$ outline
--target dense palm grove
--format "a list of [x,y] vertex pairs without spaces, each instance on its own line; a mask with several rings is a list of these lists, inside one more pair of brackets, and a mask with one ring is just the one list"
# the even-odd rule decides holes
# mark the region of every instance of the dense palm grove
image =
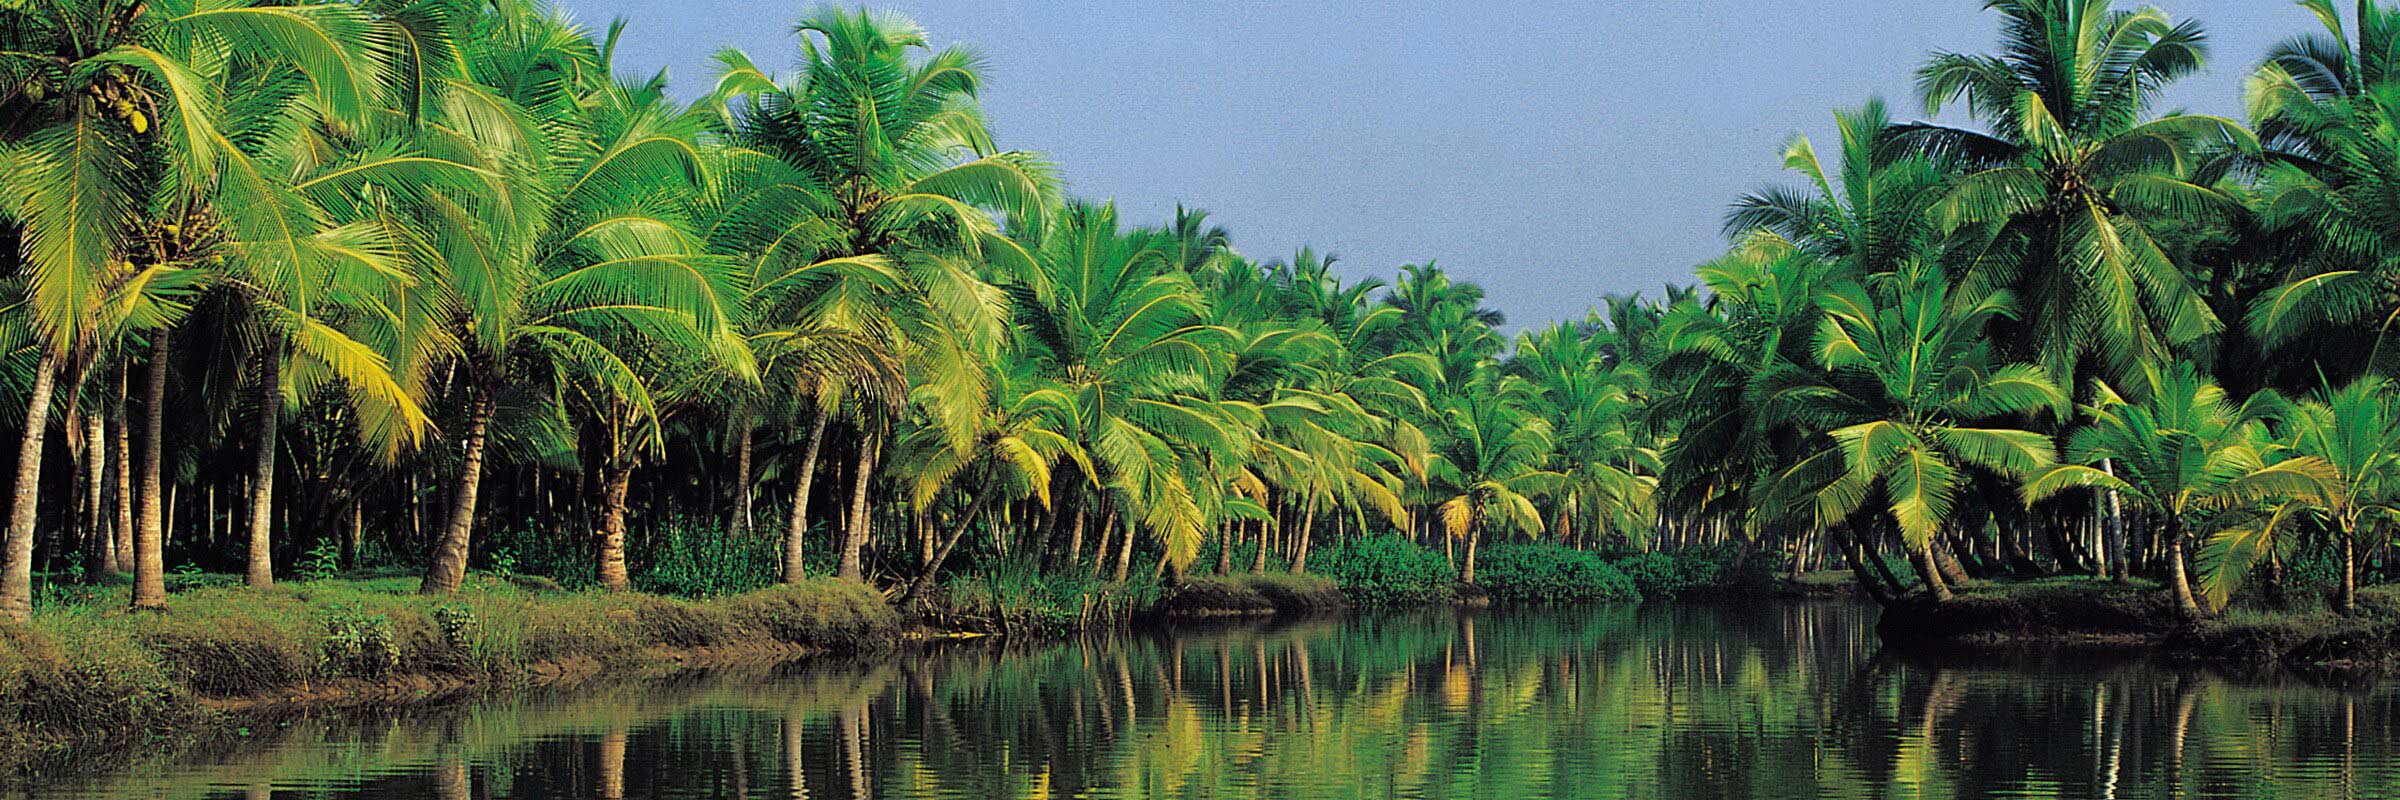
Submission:
[[244,570],[251,585],[363,563],[421,566],[429,594],[535,559],[620,591],[675,562],[735,559],[773,580],[826,572],[921,596],[961,566],[1115,580],[1179,579],[1187,570],[1307,571],[1312,550],[1389,534],[1438,551],[1468,584],[1487,543],[1531,537],[1594,550],[1729,545],[1794,571],[1846,567],[1872,597],[1944,596],[1963,579],[2067,573],[2156,580],[2193,616],[2285,588],[2298,564],[2334,564],[2341,607],[2379,570],[2400,505],[2400,404],[2381,378],[2400,366],[2384,337],[2400,308],[2400,9],[2304,1],[2324,28],[2275,49],[2248,82],[2249,121],[2156,112],[2158,92],[2203,63],[2201,26],[2099,0],[1989,0],[2005,24],[1997,53],[1935,53],[1916,75],[1928,115],[1959,106],[1972,128],[1901,122],[1878,101],[1844,112],[1829,152],[1795,138],[1784,160],[1803,180],[1740,199],[1727,219],[1733,248],[1658,301],[1615,296],[1588,319],[1505,336],[1477,286],[1413,265],[1389,284],[1337,277],[1327,256],[1252,261],[1197,210],[1146,228],[1065,193],[1052,164],[995,143],[979,105],[981,59],[889,14],[822,9],[801,19],[789,75],[727,50],[704,86],[622,78],[609,63],[620,29],[597,36],[522,0],[29,0],[0,7],[0,232],[7,254],[6,405],[19,432],[0,618],[25,618],[38,582],[132,572],[135,607],[165,608],[168,570]]

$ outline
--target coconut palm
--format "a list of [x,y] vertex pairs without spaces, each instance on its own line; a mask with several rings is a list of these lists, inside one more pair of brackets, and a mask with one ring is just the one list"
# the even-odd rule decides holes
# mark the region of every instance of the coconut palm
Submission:
[[1564,486],[1567,476],[1548,467],[1554,448],[1551,425],[1532,411],[1533,387],[1521,379],[1487,368],[1466,381],[1456,392],[1435,399],[1434,453],[1428,474],[1438,516],[1448,537],[1464,541],[1465,549],[1460,565],[1460,580],[1470,584],[1475,582],[1477,555],[1486,533],[1540,534],[1547,528],[1536,501]]
[[618,398],[637,416],[656,417],[655,400],[621,348],[686,329],[706,338],[728,323],[723,306],[734,294],[722,260],[709,254],[671,198],[696,187],[702,164],[693,140],[700,121],[660,104],[623,97],[627,90],[606,81],[599,53],[577,28],[556,17],[521,9],[479,21],[467,59],[474,87],[459,87],[452,124],[481,136],[492,159],[510,169],[506,191],[482,198],[438,197],[430,203],[443,270],[433,276],[448,308],[459,350],[453,365],[467,414],[460,428],[461,460],[451,506],[426,572],[424,592],[454,591],[464,580],[485,453],[495,424],[526,424],[561,407],[556,393],[577,388]]
[[1983,132],[1930,124],[1904,125],[1895,131],[1895,144],[1962,162],[1969,167],[1936,210],[1941,223],[1985,237],[1963,276],[1976,293],[1991,287],[2011,287],[2023,305],[2024,346],[2010,355],[2036,359],[2061,381],[2073,384],[2088,364],[2120,380],[2135,379],[2142,365],[2162,360],[2171,347],[2217,330],[2220,323],[2157,239],[2158,223],[2238,212],[2238,202],[2202,182],[2193,165],[2207,151],[2255,151],[2258,143],[2240,124],[2223,118],[2188,114],[2147,117],[2165,86],[2200,69],[2205,54],[2203,29],[2194,21],[2175,21],[2158,9],[2118,10],[2111,0],[1989,0],[1985,5],[2001,14],[2002,41],[1999,55],[1937,52],[1916,75],[1929,114],[1961,102]]
[[2400,518],[2400,403],[2387,380],[2370,376],[2328,393],[2319,400],[2300,403],[2284,414],[2282,443],[2293,456],[2312,459],[2321,467],[2320,486],[2256,515],[2252,524],[2239,525],[2212,536],[2201,554],[2203,596],[2219,608],[2227,601],[2249,567],[2258,560],[2278,557],[2284,545],[2282,531],[2310,518],[2319,522],[2334,538],[2343,566],[2334,606],[2345,615],[2356,610],[2359,539],[2387,532]]
[[2320,497],[2334,474],[2319,457],[2296,455],[2269,458],[2258,408],[2235,405],[2217,385],[2201,376],[2188,364],[2145,368],[2139,394],[2127,395],[2103,383],[2098,401],[2082,408],[2088,422],[2068,439],[2064,461],[2025,485],[2022,496],[2030,503],[2076,487],[2113,491],[2126,502],[2150,513],[2165,551],[2167,589],[2180,612],[2193,619],[2205,614],[2194,595],[2186,563],[2187,540],[2221,519],[2221,513],[2285,499]]
[[[111,2],[34,2],[0,8],[0,73],[10,77],[0,95],[0,142],[7,147],[6,208],[25,233],[24,306],[41,341],[21,442],[15,499],[0,572],[0,618],[23,618],[27,612],[43,438],[58,373],[72,360],[94,354],[123,301],[189,263],[188,237],[207,235],[218,211],[247,219],[250,184],[240,174],[220,175],[249,161],[222,126],[226,89],[277,73],[302,76],[316,111],[337,119],[359,119],[374,98],[395,47],[364,10],[345,4],[254,4],[217,1]],[[152,606],[164,597],[145,590],[137,600]],[[150,208],[170,209],[164,216],[150,217]]]
[[2014,312],[2005,291],[1974,300],[1956,295],[1938,271],[1901,277],[1889,300],[1879,300],[1857,283],[1838,283],[1820,293],[1824,315],[1814,345],[1821,372],[1783,370],[1769,402],[1779,412],[1822,434],[1830,445],[1792,465],[1781,477],[1778,492],[1802,492],[1811,502],[1816,525],[1833,527],[1872,503],[1893,521],[1935,600],[1950,598],[1934,553],[1940,538],[1954,526],[1957,502],[1975,469],[2010,480],[2028,479],[2052,466],[2054,446],[2049,436],[2009,426],[2007,421],[2065,406],[2065,395],[2039,366],[2000,363],[1985,330],[1992,320]]
[[2364,367],[2385,375],[2393,372],[2400,349],[2386,346],[2389,331],[2400,318],[2400,252],[2391,248],[2392,233],[2400,228],[2400,179],[2387,166],[2400,156],[2400,51],[2400,11],[2370,0],[2356,4],[2354,36],[2330,0],[2305,0],[2300,4],[2317,17],[2324,31],[2280,43],[2251,78],[2246,95],[2250,112],[2270,150],[2256,202],[2267,225],[2290,232],[2282,238],[2284,283],[2254,299],[2246,323],[2267,345],[2330,354],[2366,349],[2367,359],[2328,359],[2338,370]]

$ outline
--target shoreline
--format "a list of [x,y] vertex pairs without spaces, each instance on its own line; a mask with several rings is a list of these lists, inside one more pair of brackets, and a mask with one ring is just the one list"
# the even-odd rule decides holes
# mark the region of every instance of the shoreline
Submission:
[[1883,608],[1876,628],[1881,642],[1901,650],[2004,651],[2076,650],[2145,653],[2252,674],[2283,672],[2303,677],[2342,680],[2373,680],[2400,675],[2400,619],[2368,611],[2348,618],[2329,611],[2267,611],[2236,609],[2197,621],[2183,619],[2155,586],[2077,578],[2058,578],[2012,583],[1976,584],[1963,588],[1953,600],[1938,604],[1913,596]]

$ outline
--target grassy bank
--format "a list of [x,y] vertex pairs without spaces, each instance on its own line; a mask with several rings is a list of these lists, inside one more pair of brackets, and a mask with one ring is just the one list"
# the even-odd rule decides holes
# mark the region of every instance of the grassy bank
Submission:
[[65,757],[161,745],[207,736],[225,725],[228,711],[284,701],[323,705],[361,697],[385,702],[480,687],[506,687],[593,673],[636,674],[680,666],[696,657],[783,656],[807,650],[856,647],[893,637],[901,620],[876,592],[858,583],[822,580],[701,602],[644,594],[566,593],[480,576],[463,591],[441,598],[416,596],[414,579],[327,580],[289,583],[267,590],[201,588],[174,594],[171,613],[127,612],[121,588],[97,588],[74,601],[46,607],[31,625],[0,626],[0,771],[19,775]]
[[1940,604],[1914,597],[1886,608],[1878,629],[1886,642],[1905,647],[1987,647],[2068,646],[2157,649],[2172,656],[2250,669],[2287,669],[2306,673],[2389,674],[2400,672],[2400,585],[2362,588],[2359,614],[2344,616],[2313,605],[2279,609],[2238,607],[2198,622],[2183,619],[2155,584],[2068,577],[2017,582],[1974,582],[1959,588],[1955,599]]

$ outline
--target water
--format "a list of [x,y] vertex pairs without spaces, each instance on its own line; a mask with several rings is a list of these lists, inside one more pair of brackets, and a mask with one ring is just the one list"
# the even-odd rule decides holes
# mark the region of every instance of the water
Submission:
[[1870,609],[1846,603],[1804,603],[1745,609],[1670,607],[1409,615],[1185,628],[1007,652],[971,645],[859,663],[817,663],[688,681],[376,715],[299,720],[217,753],[151,764],[35,793],[37,797],[278,798],[1253,798],[1931,798],[2400,797],[2400,688],[2340,689],[2288,681],[2248,682],[2172,665],[2087,658],[1918,660],[1879,653]]

